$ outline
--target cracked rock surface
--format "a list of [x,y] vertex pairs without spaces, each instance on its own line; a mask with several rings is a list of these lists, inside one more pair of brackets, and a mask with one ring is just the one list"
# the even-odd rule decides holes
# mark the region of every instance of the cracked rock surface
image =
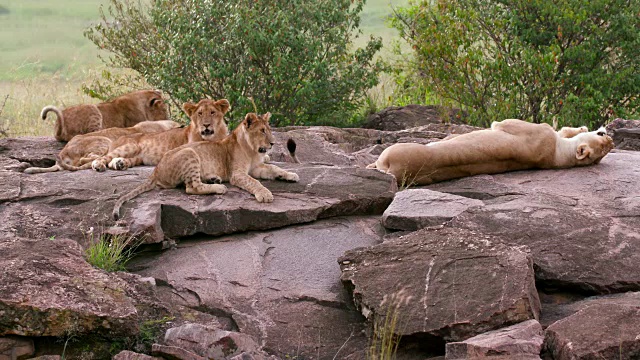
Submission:
[[139,274],[158,278],[165,299],[216,314],[230,317],[240,332],[254,336],[268,352],[276,353],[282,357],[298,355],[331,358],[339,351],[343,358],[357,354],[365,348],[366,340],[362,332],[364,325],[362,315],[352,307],[349,295],[340,283],[340,270],[335,260],[346,250],[357,247],[374,245],[380,242],[384,231],[379,222],[379,216],[341,217],[318,221],[310,225],[294,226],[276,230],[219,237],[211,240],[193,240],[181,242],[177,249],[164,252],[160,255],[138,260],[135,265]]

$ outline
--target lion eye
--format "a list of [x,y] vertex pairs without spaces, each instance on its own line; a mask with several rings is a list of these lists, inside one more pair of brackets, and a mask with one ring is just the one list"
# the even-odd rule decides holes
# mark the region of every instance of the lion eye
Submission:
[[198,115],[202,116],[203,114],[201,110],[199,113],[198,111]]
[[266,134],[266,131],[263,127],[262,132],[264,134]]
[[212,110],[210,114],[213,115],[216,113],[213,111]]
[[598,130],[597,135],[602,136],[606,135],[607,134],[603,131],[599,131]]

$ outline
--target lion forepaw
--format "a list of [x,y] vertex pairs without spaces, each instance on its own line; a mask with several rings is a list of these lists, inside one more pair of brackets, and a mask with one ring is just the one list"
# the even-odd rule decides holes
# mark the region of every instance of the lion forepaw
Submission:
[[263,203],[268,203],[273,202],[274,196],[273,198],[273,194],[268,190],[264,190],[266,191],[257,192],[255,195],[257,201]]
[[299,176],[295,173],[290,172],[286,172],[283,176],[279,176],[278,179],[287,181],[292,182],[298,182],[299,180]]
[[102,172],[106,171],[106,168],[105,163],[99,160],[94,160],[92,163],[92,169],[93,169],[98,172]]
[[127,168],[127,166],[125,160],[122,158],[115,158],[109,163],[108,167],[111,169],[116,170],[126,170]]

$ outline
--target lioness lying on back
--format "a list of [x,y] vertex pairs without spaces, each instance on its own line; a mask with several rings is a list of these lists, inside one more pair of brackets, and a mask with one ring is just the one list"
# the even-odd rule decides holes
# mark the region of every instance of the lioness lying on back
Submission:
[[208,99],[203,99],[196,104],[190,103],[184,103],[183,108],[192,121],[187,127],[154,134],[136,134],[122,137],[113,142],[108,153],[104,156],[92,162],[92,168],[97,171],[105,171],[107,167],[116,170],[121,170],[140,165],[156,165],[167,151],[190,142],[203,141],[216,141],[221,140],[227,136],[228,130],[224,117],[230,108],[229,102],[225,99],[216,101]]
[[155,90],[142,90],[126,94],[105,103],[77,105],[60,110],[54,106],[47,106],[42,109],[41,118],[45,120],[48,112],[54,112],[57,116],[55,128],[55,138],[59,141],[70,141],[74,136],[93,132],[114,127],[131,127],[142,121],[166,120],[170,118],[168,109],[162,98],[162,92]]
[[73,171],[85,169],[90,169],[92,161],[102,156],[106,155],[112,142],[122,136],[139,133],[149,133],[160,132],[179,127],[179,123],[169,120],[163,120],[159,121],[146,121],[139,123],[132,127],[124,128],[110,128],[83,135],[77,135],[68,142],[58,155],[56,164],[47,168],[30,167],[23,171],[29,174],[51,172],[59,171],[64,169]]
[[[549,124],[534,124],[519,120],[510,119],[493,123],[491,129],[477,131],[457,136],[450,139],[424,145],[409,143],[394,144],[383,151],[376,162],[367,166],[394,175],[399,184],[427,185],[436,182],[480,174],[491,174],[535,168],[546,169],[554,169],[597,164],[614,146],[612,138],[602,129],[592,132],[568,131],[564,134],[557,134]],[[561,136],[575,135],[569,139]]]
[[264,163],[265,154],[274,145],[274,139],[268,123],[271,113],[259,116],[254,113],[248,113],[244,120],[233,132],[230,136],[219,142],[200,142],[188,144],[167,152],[155,169],[149,180],[118,199],[114,207],[113,216],[117,220],[119,216],[119,210],[122,204],[144,192],[149,191],[157,187],[164,188],[175,188],[180,184],[185,183],[187,194],[223,194],[227,191],[224,185],[206,183],[228,181],[232,184],[248,191],[255,196],[258,202],[273,202],[273,194],[256,179],[276,179],[296,182],[300,179],[297,174],[286,171],[274,165]]

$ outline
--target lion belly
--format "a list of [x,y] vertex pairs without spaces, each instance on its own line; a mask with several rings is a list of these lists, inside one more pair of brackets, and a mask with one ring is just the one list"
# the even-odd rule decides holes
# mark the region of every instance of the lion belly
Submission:
[[547,137],[521,136],[493,130],[483,130],[454,137],[452,139],[430,144],[427,146],[419,144],[396,144],[388,148],[382,153],[377,163],[386,164],[384,169],[395,176],[399,183],[421,185],[468,176],[483,174],[490,174],[541,167],[552,161],[555,151],[555,139]]

